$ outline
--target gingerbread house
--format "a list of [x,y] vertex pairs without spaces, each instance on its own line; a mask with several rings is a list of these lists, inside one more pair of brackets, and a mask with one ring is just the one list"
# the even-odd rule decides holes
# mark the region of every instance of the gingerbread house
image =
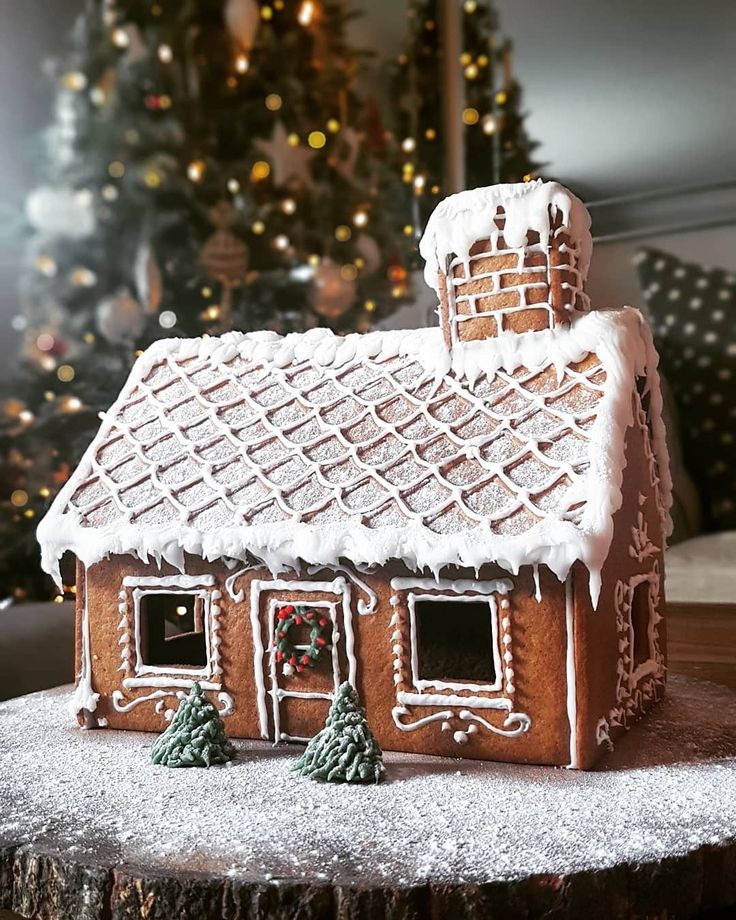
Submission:
[[556,183],[535,182],[459,193],[438,205],[420,246],[440,302],[440,328],[336,336],[322,328],[282,337],[269,332],[157,342],[141,356],[90,447],[39,528],[44,566],[58,576],[58,559],[68,550],[77,556],[77,686],[71,706],[84,726],[160,731],[180,696],[197,680],[218,704],[231,736],[301,742],[317,733],[336,689],[346,678],[358,689],[376,735],[384,749],[584,768],[664,692],[665,658],[662,582],[670,487],[656,356],[647,325],[635,308],[592,311],[584,287],[591,247],[588,214],[577,198]]

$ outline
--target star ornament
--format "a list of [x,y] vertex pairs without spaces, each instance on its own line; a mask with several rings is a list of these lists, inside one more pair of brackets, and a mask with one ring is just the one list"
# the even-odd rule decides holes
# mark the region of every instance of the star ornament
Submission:
[[270,140],[259,139],[254,143],[255,148],[267,158],[271,164],[273,184],[277,187],[289,187],[298,186],[302,188],[310,188],[314,185],[309,167],[310,161],[315,155],[314,151],[303,145],[292,146],[289,142],[287,133],[282,122],[278,121],[274,127]]

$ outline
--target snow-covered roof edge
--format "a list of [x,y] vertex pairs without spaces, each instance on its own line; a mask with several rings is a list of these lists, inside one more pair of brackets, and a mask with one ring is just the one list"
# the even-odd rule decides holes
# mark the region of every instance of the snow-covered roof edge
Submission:
[[[324,329],[281,337],[273,333],[229,334],[220,338],[161,340],[150,347],[136,363],[117,401],[109,410],[83,460],[62,489],[38,528],[43,568],[59,581],[58,561],[70,549],[87,566],[111,555],[134,553],[144,560],[150,557],[182,567],[185,552],[211,559],[256,556],[275,572],[291,567],[300,559],[307,563],[330,565],[342,558],[369,566],[397,558],[415,570],[427,568],[437,573],[448,564],[476,568],[493,560],[513,573],[526,564],[545,564],[562,579],[576,560],[584,562],[591,574],[591,594],[597,598],[601,570],[609,552],[613,529],[613,514],[621,506],[626,429],[633,423],[631,393],[635,376],[648,375],[654,447],[659,470],[662,514],[668,534],[671,485],[656,354],[649,329],[637,309],[590,312],[575,318],[570,326],[519,335],[510,333],[489,340],[460,343],[448,352],[438,329],[389,331],[339,337]],[[595,491],[593,500],[586,502],[582,523],[543,520],[522,535],[498,535],[483,527],[457,535],[433,534],[422,527],[370,529],[354,521],[319,527],[303,523],[283,522],[235,527],[205,534],[194,527],[155,528],[133,524],[108,528],[84,528],[66,505],[81,482],[81,467],[107,435],[128,394],[166,354],[181,359],[212,355],[224,360],[237,354],[284,366],[297,359],[338,368],[357,354],[385,357],[410,354],[435,373],[438,380],[450,371],[472,383],[483,372],[541,367],[551,360],[561,375],[565,367],[592,352],[598,355],[606,372],[604,391],[590,435],[590,475],[586,480]]]
[[591,217],[580,199],[559,183],[538,179],[527,183],[503,184],[463,191],[448,197],[439,203],[429,218],[418,248],[425,261],[424,275],[426,283],[437,292],[439,288],[438,272],[446,270],[446,260],[450,253],[465,259],[474,243],[500,234],[493,222],[498,210],[503,207],[505,219],[503,236],[508,248],[517,249],[525,246],[528,231],[538,232],[542,246],[547,246],[551,232],[550,217],[561,216],[561,223],[578,249],[580,262],[579,269],[582,280],[586,278],[592,252],[592,241],[590,231]]

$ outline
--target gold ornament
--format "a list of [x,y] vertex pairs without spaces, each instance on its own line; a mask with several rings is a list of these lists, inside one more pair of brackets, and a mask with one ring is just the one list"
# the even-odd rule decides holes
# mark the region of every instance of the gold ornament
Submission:
[[327,257],[320,262],[314,271],[310,300],[313,311],[328,320],[336,320],[346,312],[354,303],[356,296],[356,285],[355,280],[344,277],[340,266]]
[[235,216],[232,204],[228,201],[222,199],[209,212],[210,219],[216,230],[205,242],[200,255],[200,263],[209,277],[219,282],[222,287],[222,296],[220,306],[220,317],[223,327],[227,325],[232,305],[232,291],[245,283],[249,264],[249,250],[245,242],[235,235],[231,229]]

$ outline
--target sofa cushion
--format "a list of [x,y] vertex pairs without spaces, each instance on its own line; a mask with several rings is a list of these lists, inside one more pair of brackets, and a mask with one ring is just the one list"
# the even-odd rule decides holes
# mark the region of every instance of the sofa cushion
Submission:
[[708,269],[696,264],[686,263],[674,256],[655,249],[646,248],[639,251],[637,258],[639,278],[652,322],[656,345],[661,357],[661,370],[668,380],[677,404],[685,463],[693,477],[702,499],[705,530],[736,529],[736,276],[721,269]]

